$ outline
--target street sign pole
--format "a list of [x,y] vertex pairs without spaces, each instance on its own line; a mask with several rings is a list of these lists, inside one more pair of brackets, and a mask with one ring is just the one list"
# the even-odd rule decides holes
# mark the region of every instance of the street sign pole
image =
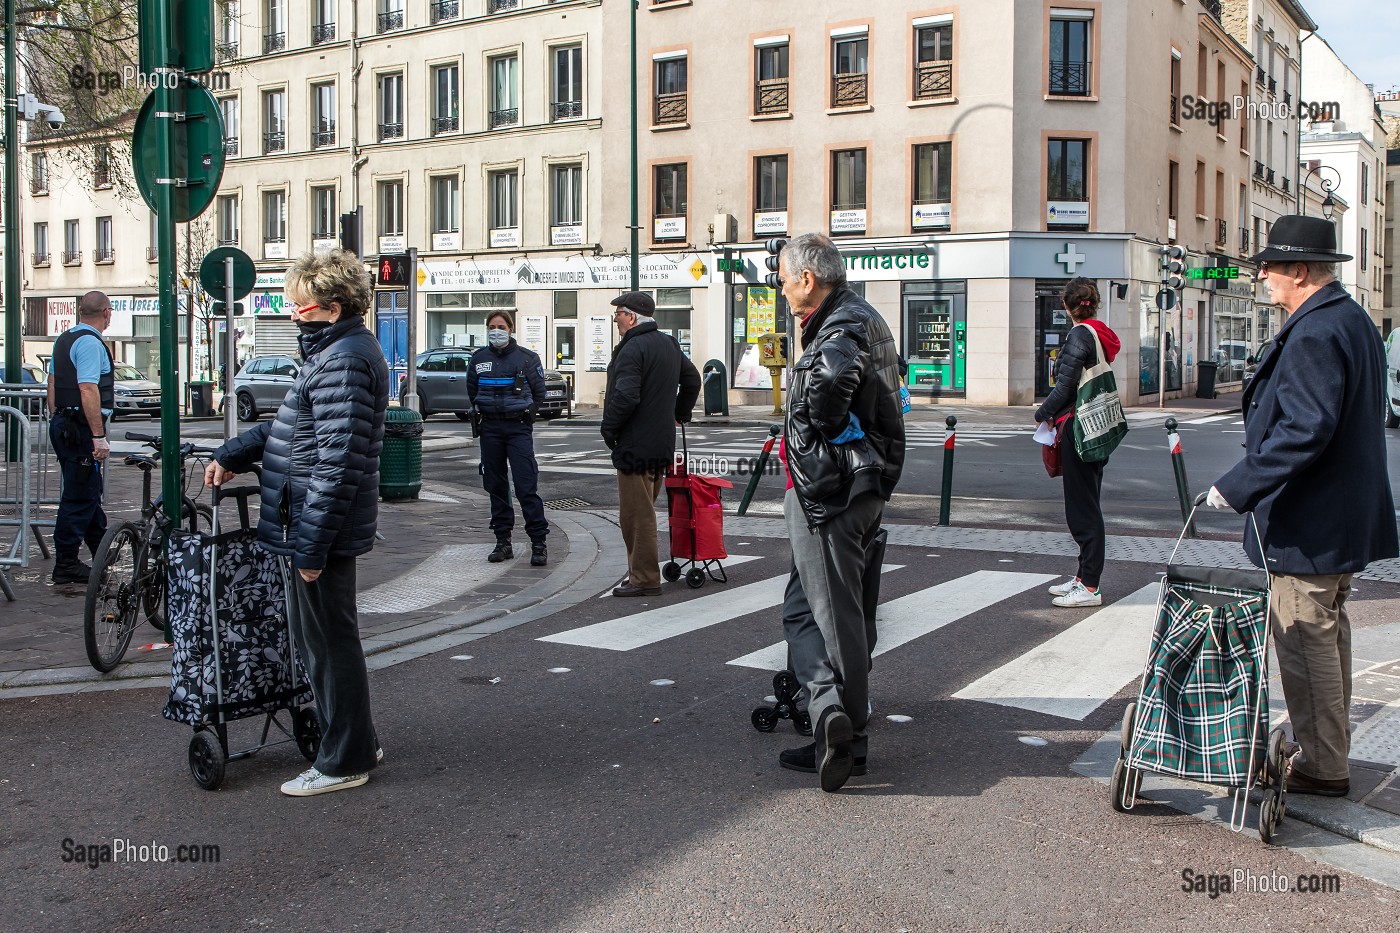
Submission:
[[224,378],[224,440],[232,438],[237,432],[237,410],[236,399],[233,389],[233,381],[237,367],[236,351],[235,316],[234,258],[230,255],[224,258],[225,300],[225,316],[226,324]]
[[419,406],[416,389],[417,299],[417,247],[410,247],[408,251],[407,314],[407,348],[406,375],[403,396],[400,401],[401,407],[417,411]]
[[151,4],[156,32],[160,39],[162,55],[153,63],[152,74],[157,78],[154,92],[158,155],[158,168],[155,187],[157,236],[160,354],[162,398],[161,441],[163,510],[172,525],[178,525],[181,517],[183,472],[179,457],[180,437],[180,406],[178,396],[178,338],[177,311],[174,290],[175,223],[174,208],[175,161],[173,124],[183,110],[184,96],[183,81],[171,81],[167,76],[183,77],[183,70],[169,66],[170,55],[165,54],[166,41],[171,34],[173,6],[168,3]]

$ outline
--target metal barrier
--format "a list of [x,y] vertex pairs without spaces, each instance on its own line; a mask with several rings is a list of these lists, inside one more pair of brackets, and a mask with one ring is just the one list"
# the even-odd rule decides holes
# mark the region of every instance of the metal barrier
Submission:
[[9,601],[15,598],[6,574],[9,567],[28,567],[30,547],[35,545],[46,560],[51,555],[43,531],[53,529],[55,511],[40,518],[41,506],[57,506],[60,482],[53,468],[53,453],[49,442],[46,386],[0,383],[0,590]]
[[[4,499],[0,504],[0,527],[14,527],[14,534],[7,547],[0,555],[0,590],[8,601],[15,601],[15,595],[8,577],[8,568],[12,566],[27,567],[28,561],[31,508],[31,470],[32,450],[29,419],[24,411],[9,405],[0,405],[0,421],[4,425],[3,437],[6,453],[0,460],[0,479],[3,483]],[[17,441],[17,460],[11,460],[7,454],[12,440]],[[16,495],[10,497],[12,484]]]

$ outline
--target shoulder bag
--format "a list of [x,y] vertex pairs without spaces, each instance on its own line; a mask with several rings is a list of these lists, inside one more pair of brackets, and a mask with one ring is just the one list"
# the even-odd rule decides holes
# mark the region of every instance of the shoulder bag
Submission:
[[1126,434],[1128,429],[1113,371],[1106,361],[1102,345],[1097,333],[1090,325],[1081,324],[1090,330],[1097,352],[1096,365],[1083,369],[1076,394],[1074,425],[1074,440],[1076,452],[1083,462],[1099,462],[1107,460]]

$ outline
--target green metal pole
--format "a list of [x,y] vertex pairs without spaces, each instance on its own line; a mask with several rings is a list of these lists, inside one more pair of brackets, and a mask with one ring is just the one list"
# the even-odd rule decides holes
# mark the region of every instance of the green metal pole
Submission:
[[[6,229],[4,247],[5,379],[17,383],[22,381],[20,369],[23,360],[20,309],[20,222],[18,206],[18,166],[19,156],[15,35],[15,0],[4,0],[4,71],[4,127],[5,159],[3,209]],[[6,460],[17,463],[21,454],[19,447],[19,431],[8,432]]]
[[955,416],[949,415],[946,419],[946,426],[947,430],[945,440],[939,516],[938,525],[943,526],[950,526],[950,512],[953,468],[955,449],[955,436],[957,420]]
[[184,111],[183,69],[168,67],[173,8],[169,3],[152,4],[157,33],[161,38],[159,59],[152,63],[155,77],[155,107],[158,131],[158,176],[156,180],[159,320],[162,406],[161,427],[161,455],[163,510],[174,527],[180,522],[182,501],[182,471],[179,454],[180,440],[180,401],[178,397],[178,317],[175,290],[175,229],[174,210],[175,162],[173,123]]
[[637,61],[637,22],[638,0],[632,0],[630,14],[631,58],[630,67],[630,240],[630,289],[635,291],[640,289],[639,261],[638,172],[638,84]]
[[781,429],[780,424],[772,424],[769,429],[769,437],[765,442],[737,511],[737,515],[741,516],[745,515],[757,488],[760,479],[766,467],[767,462]]

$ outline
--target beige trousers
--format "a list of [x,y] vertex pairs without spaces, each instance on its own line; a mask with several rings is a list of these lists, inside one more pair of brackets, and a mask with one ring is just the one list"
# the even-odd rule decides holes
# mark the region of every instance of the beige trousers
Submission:
[[1352,690],[1351,628],[1344,604],[1351,591],[1352,574],[1303,576],[1272,575],[1271,624],[1280,677],[1295,738],[1303,751],[1296,765],[1303,774],[1319,780],[1346,780],[1349,775],[1350,722],[1349,713]]
[[628,580],[635,586],[641,588],[655,588],[661,586],[655,501],[664,484],[664,472],[659,470],[637,474],[617,473],[619,500],[619,524],[628,555]]

